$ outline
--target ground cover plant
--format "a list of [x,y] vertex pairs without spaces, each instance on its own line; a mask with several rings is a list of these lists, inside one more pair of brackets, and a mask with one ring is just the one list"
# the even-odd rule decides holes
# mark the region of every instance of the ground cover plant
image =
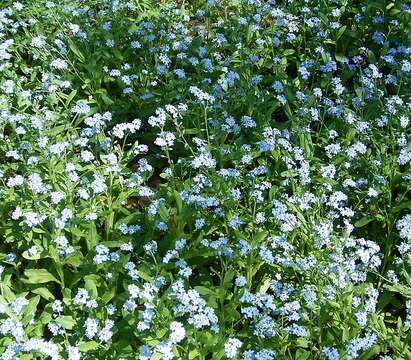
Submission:
[[276,359],[411,359],[411,177],[410,102],[411,48],[411,6],[404,1],[293,0],[194,0],[186,1],[124,0],[0,1],[0,360],[24,359],[203,359],[271,360]]

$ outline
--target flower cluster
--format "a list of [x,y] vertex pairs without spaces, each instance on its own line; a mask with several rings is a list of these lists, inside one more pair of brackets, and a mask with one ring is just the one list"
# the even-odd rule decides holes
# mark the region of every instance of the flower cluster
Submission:
[[325,1],[284,2],[271,0],[207,1],[49,0],[3,1],[0,10],[0,360],[29,359],[142,359],[231,359],[254,360],[297,359],[411,359],[409,344],[411,328],[411,144],[410,138],[411,8],[405,1]]

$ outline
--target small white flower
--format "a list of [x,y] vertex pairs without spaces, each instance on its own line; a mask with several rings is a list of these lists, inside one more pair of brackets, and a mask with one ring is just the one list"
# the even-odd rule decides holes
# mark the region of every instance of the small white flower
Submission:
[[228,359],[233,359],[236,355],[239,349],[242,345],[243,343],[239,340],[235,338],[231,338],[226,342],[224,346],[225,354]]

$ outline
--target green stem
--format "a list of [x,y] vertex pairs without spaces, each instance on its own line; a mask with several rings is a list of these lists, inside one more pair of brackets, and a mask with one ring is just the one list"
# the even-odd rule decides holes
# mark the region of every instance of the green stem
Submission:
[[209,143],[210,145],[210,138],[208,126],[207,111],[207,104],[204,109],[204,118],[206,132],[208,145]]

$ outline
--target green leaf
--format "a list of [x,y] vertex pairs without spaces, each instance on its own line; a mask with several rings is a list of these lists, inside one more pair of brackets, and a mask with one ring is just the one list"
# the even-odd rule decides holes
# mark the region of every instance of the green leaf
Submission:
[[286,49],[285,51],[284,49],[283,56],[287,56],[291,55],[295,53],[295,50],[293,49]]
[[344,54],[338,53],[335,54],[335,59],[340,62],[344,58]]
[[103,93],[102,95],[101,93],[101,98],[103,101],[105,105],[112,105],[116,102],[112,100],[108,95]]
[[115,295],[115,287],[110,287],[109,290],[106,290],[101,298],[101,300],[103,304],[107,304]]
[[225,275],[223,281],[223,285],[226,290],[232,286],[232,281],[235,275],[235,272],[232,270],[228,270]]
[[311,353],[307,351],[300,349],[298,349],[296,353],[295,358],[297,360],[306,360],[310,358],[311,357]]
[[22,279],[23,282],[31,284],[35,284],[51,282],[55,282],[59,283],[59,281],[49,272],[45,269],[27,269],[29,270],[25,270],[24,275],[28,278],[26,279]]
[[402,201],[399,205],[395,206],[392,210],[394,213],[398,212],[404,209],[408,209],[411,208],[411,201]]
[[98,236],[96,226],[94,222],[90,223],[89,233],[87,237],[86,238],[87,247],[89,251],[95,248],[95,246],[99,243],[98,238]]
[[160,216],[164,222],[168,222],[169,218],[169,214],[167,208],[163,205],[165,204],[160,204],[158,208],[158,211]]
[[31,316],[32,315],[36,312],[37,306],[40,300],[40,296],[38,295],[29,300],[29,303],[25,306],[23,310],[23,314],[27,316],[27,315]]
[[293,114],[291,109],[288,103],[284,106],[284,111],[288,119],[291,120],[293,119]]
[[77,93],[77,89],[75,89],[70,92],[70,93],[67,97],[65,102],[65,106],[67,109],[70,103],[76,95]]
[[69,330],[73,329],[73,328],[76,323],[72,316],[58,316],[55,321],[60,324],[66,329],[70,329]]
[[181,213],[182,209],[182,199],[179,193],[175,190],[173,192],[176,203],[178,213]]
[[407,298],[411,298],[411,288],[400,284],[396,284],[394,285],[384,285],[384,289],[385,288],[390,291],[399,293],[403,296]]
[[346,29],[348,27],[344,25],[345,26],[343,26],[340,28],[339,29],[337,32],[336,39],[337,42],[338,40],[341,36],[342,36]]
[[81,253],[78,252],[70,256],[66,259],[65,264],[67,264],[71,265],[75,267],[79,267],[82,263],[83,259],[83,257]]
[[23,252],[22,255],[25,259],[30,260],[37,260],[41,258],[41,251],[36,251],[38,252],[34,255],[33,256],[29,254],[27,250]]
[[151,282],[152,280],[152,279],[146,272],[139,270],[138,273],[139,276],[144,280],[148,282]]
[[99,346],[99,344],[97,342],[93,341],[88,341],[79,346],[79,350],[82,352],[87,352],[92,350],[96,350]]
[[87,275],[84,277],[85,285],[86,290],[87,290],[93,299],[99,298],[98,297],[98,289],[97,285],[101,282],[101,278],[97,275],[93,274],[89,274],[91,275]]
[[76,227],[72,227],[71,229],[70,227],[70,232],[74,235],[80,238],[86,236],[85,233],[78,228]]
[[398,317],[397,322],[397,330],[400,331],[402,327],[403,323],[402,325],[402,321],[401,317]]
[[201,133],[201,130],[199,129],[192,128],[194,129],[184,129],[183,132],[185,135],[193,135]]
[[313,146],[312,141],[311,134],[307,132],[305,132],[299,135],[299,139],[300,145],[304,151],[304,152],[307,157],[307,158],[311,158],[311,157],[313,153]]
[[[61,125],[57,126],[54,126],[49,133],[51,137],[52,136],[54,137],[56,136],[64,131],[66,131],[66,125]],[[40,233],[47,233],[41,229],[35,228],[34,227],[33,232]]]
[[374,218],[370,216],[366,216],[356,221],[354,225],[359,228],[364,226],[373,221],[374,219]]
[[48,301],[51,301],[55,299],[54,295],[46,288],[44,287],[40,287],[42,288],[39,288],[31,290],[31,292],[39,295]]
[[254,246],[258,245],[268,236],[268,232],[264,230],[260,230],[262,231],[258,231],[254,236],[252,242]]
[[368,50],[367,54],[369,61],[369,62],[373,64],[377,62],[375,54],[370,50]]
[[214,291],[204,286],[195,286],[195,290],[201,295],[208,296],[212,296],[217,297],[217,293]]
[[259,289],[259,293],[264,294],[266,293],[270,286],[272,282],[272,280],[269,276],[262,281],[262,282]]
[[366,4],[370,7],[373,7],[382,11],[384,11],[385,3],[385,1],[371,1]]
[[191,360],[196,359],[200,354],[199,355],[198,350],[194,349],[195,350],[191,350],[188,355],[188,359]]
[[361,360],[375,359],[376,357],[376,355],[380,354],[381,349],[380,346],[376,345],[375,345],[370,348],[364,351],[359,358]]
[[281,177],[289,178],[296,177],[298,175],[297,171],[291,170],[287,170],[285,171],[284,171],[280,173]]
[[160,339],[164,337],[168,332],[169,331],[165,328],[161,328],[157,329],[155,333],[158,340],[159,339]]
[[80,62],[85,62],[85,58],[84,56],[75,44],[74,42],[70,41],[69,42],[69,47],[71,51],[75,54]]

